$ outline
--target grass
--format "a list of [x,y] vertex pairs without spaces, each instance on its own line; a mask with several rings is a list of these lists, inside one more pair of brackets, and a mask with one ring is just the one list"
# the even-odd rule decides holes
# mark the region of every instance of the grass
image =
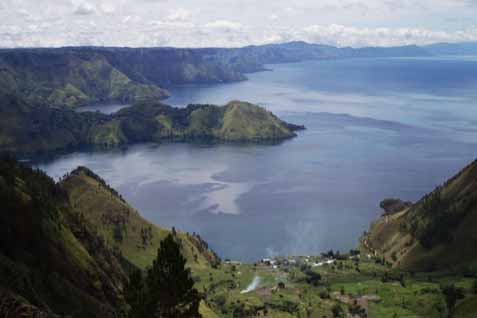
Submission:
[[114,120],[101,125],[94,128],[91,134],[92,143],[96,145],[108,146],[112,146],[122,144],[127,142],[127,138],[124,135],[121,129],[119,121]]
[[471,296],[467,297],[456,305],[456,308],[453,310],[452,315],[453,313],[453,318],[472,318],[476,316],[477,310],[477,298],[476,294]]
[[223,122],[218,134],[221,139],[232,141],[252,140],[263,139],[281,139],[294,136],[294,133],[290,131],[286,125],[272,114],[264,109],[249,103],[234,101],[226,105],[223,117]]
[[[63,181],[62,185],[67,191],[73,206],[77,213],[82,214],[91,223],[94,228],[105,240],[109,246],[120,251],[124,257],[140,268],[145,268],[151,265],[157,254],[157,250],[161,242],[171,231],[148,222],[141,217],[137,211],[132,208],[119,197],[99,182],[83,173],[72,175]],[[211,267],[207,258],[211,257],[208,251],[200,252],[187,234],[178,232],[177,236],[182,242],[184,256],[188,259],[188,264],[194,271]]]

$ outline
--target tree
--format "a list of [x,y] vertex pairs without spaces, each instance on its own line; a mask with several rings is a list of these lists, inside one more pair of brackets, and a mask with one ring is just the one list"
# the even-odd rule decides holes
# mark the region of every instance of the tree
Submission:
[[450,285],[442,288],[442,293],[444,294],[447,306],[449,313],[451,313],[456,304],[458,300],[463,298],[464,296],[462,289],[458,288],[457,289],[454,285]]
[[161,243],[158,252],[157,258],[154,262],[152,267],[148,272],[147,281],[146,279],[148,292],[147,297],[147,310],[150,314],[154,313],[156,317],[165,318],[196,318],[201,317],[198,311],[201,298],[197,290],[193,288],[194,282],[191,277],[190,270],[185,268],[186,262],[180,250],[180,246],[171,233]]
[[141,271],[137,270],[130,275],[129,282],[125,290],[125,299],[130,306],[129,318],[143,318],[147,317],[147,314],[145,306],[146,302],[146,293],[143,276]]
[[113,237],[116,242],[121,243],[123,240],[122,230],[120,225],[118,224],[116,224],[113,231]]

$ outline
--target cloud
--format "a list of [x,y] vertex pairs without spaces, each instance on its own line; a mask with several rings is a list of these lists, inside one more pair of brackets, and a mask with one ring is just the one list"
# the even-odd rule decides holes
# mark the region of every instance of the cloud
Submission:
[[207,28],[223,29],[227,30],[238,31],[242,29],[242,25],[239,23],[227,20],[216,20],[216,21],[209,23],[205,24],[204,26]]
[[137,24],[141,22],[142,20],[139,16],[133,15],[128,15],[123,18],[121,22],[125,24],[128,23]]
[[477,40],[477,29],[470,29],[465,31],[447,32],[443,31],[414,28],[359,28],[333,24],[328,26],[314,25],[301,29],[295,36],[309,42],[327,44],[339,46],[351,46],[355,47],[372,46],[393,46],[417,44],[423,45],[438,42],[449,42],[472,41]]
[[440,42],[477,41],[476,20],[477,0],[363,0],[301,0],[292,7],[287,0],[265,0],[258,2],[250,0],[42,0],[0,0],[0,47],[34,46],[95,45],[128,46],[154,46],[161,45],[187,47],[232,46],[283,42],[297,40],[341,46],[384,46]]
[[111,3],[109,3],[103,2],[105,3],[101,3],[100,7],[103,12],[107,14],[111,14],[115,12],[116,10],[115,6]]
[[169,13],[166,18],[169,21],[185,21],[190,18],[192,14],[190,11],[183,9],[177,9],[179,10],[175,10]]
[[84,3],[79,4],[74,11],[74,14],[79,15],[83,15],[83,16],[95,14],[96,12],[96,7],[91,4],[87,2],[82,2]]

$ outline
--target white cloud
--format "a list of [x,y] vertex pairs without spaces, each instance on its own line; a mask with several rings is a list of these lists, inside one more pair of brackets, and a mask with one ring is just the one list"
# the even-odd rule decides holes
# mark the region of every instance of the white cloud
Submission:
[[84,3],[79,4],[74,11],[74,14],[79,15],[90,15],[96,13],[96,7],[91,4],[87,2],[82,2]]
[[238,31],[242,29],[242,25],[239,23],[227,20],[216,20],[216,21],[209,23],[208,23],[204,25],[206,28],[210,28],[221,29]]
[[127,15],[129,16],[125,16],[122,20],[122,23],[126,24],[128,23],[137,24],[141,22],[142,21],[141,17],[140,17],[136,15]]
[[110,3],[105,2],[100,5],[100,9],[105,13],[107,14],[111,14],[115,12],[116,10],[115,6],[111,3]]
[[237,46],[298,40],[342,46],[352,46],[420,44],[435,42],[477,41],[477,0],[319,0],[300,0],[291,7],[288,0],[265,0],[258,2],[253,0],[43,0],[0,0],[0,47],[81,45],[154,46],[162,45],[187,47],[212,46]]
[[451,32],[413,28],[364,28],[348,27],[341,25],[331,25],[325,26],[317,25],[313,25],[300,30],[296,36],[303,40],[315,43],[321,43],[339,46],[352,46],[356,47],[371,46],[393,46],[417,44],[428,44],[438,42],[449,42],[472,41],[477,40],[477,29],[469,29],[465,31]]
[[192,14],[190,11],[183,9],[177,9],[179,10],[175,10],[169,13],[166,18],[169,21],[185,21],[190,18]]

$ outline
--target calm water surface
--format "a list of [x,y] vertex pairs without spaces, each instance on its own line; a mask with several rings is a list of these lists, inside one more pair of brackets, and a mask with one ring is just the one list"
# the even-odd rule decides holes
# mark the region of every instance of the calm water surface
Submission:
[[290,122],[306,125],[308,129],[296,138],[277,145],[206,145],[188,144],[136,145],[126,149],[96,152],[77,152],[44,160],[36,160],[35,164],[56,178],[79,165],[87,165],[114,187],[149,220],[162,225],[200,233],[223,258],[250,260],[277,254],[312,254],[328,249],[348,250],[356,245],[358,236],[379,213],[378,202],[385,197],[398,197],[408,200],[416,200],[477,156],[477,58],[463,58],[403,59],[366,59],[314,62],[270,66],[274,71],[252,74],[249,81],[224,85],[190,86],[171,89],[173,96],[167,102],[178,107],[191,103],[208,103],[223,104],[232,99],[246,100],[264,106]]

